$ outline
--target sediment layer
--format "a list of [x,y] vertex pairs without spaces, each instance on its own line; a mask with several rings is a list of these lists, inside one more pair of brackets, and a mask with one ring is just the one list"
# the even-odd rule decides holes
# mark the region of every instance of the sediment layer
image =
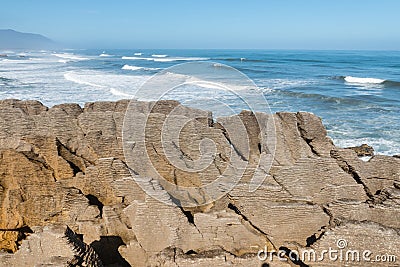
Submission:
[[[366,162],[359,159],[353,150],[336,147],[328,137],[320,118],[312,114],[303,112],[295,113],[282,112],[271,115],[245,111],[233,117],[214,119],[211,113],[184,107],[175,101],[158,102],[147,119],[148,138],[145,145],[152,167],[139,151],[139,145],[132,143],[132,153],[137,156],[129,162],[124,156],[122,132],[125,114],[129,101],[87,103],[83,109],[78,104],[63,104],[48,108],[36,101],[2,100],[0,104],[0,250],[0,266],[76,265],[159,266],[260,266],[264,263],[256,256],[260,249],[294,251],[310,249],[321,250],[335,247],[339,239],[346,240],[348,248],[362,251],[368,249],[374,253],[400,255],[400,158],[376,155]],[[162,202],[148,195],[136,182],[136,178],[142,179],[153,186],[158,174],[168,181],[181,186],[201,186],[233,167],[231,160],[233,156],[237,162],[244,162],[249,166],[233,189],[214,201],[208,201],[203,192],[182,196],[166,193]],[[198,144],[205,138],[213,141],[217,152],[204,172],[191,173],[170,163],[160,141],[162,126],[169,114],[176,122],[185,121],[176,147],[181,159],[190,162],[201,156]],[[279,261],[276,255],[265,261],[270,266],[336,266],[328,258],[321,262]],[[130,108],[138,122],[153,103],[132,101]],[[255,192],[249,192],[249,184],[255,169],[264,170],[265,179]],[[248,136],[235,135],[235,131],[226,133],[227,124],[231,129],[245,127]],[[179,207],[187,199],[198,201],[198,207]],[[275,142],[273,151],[264,136],[273,134]],[[349,266],[368,266],[376,263],[350,262]],[[274,126],[273,133],[268,126],[272,121]],[[135,127],[135,120],[129,122]]]

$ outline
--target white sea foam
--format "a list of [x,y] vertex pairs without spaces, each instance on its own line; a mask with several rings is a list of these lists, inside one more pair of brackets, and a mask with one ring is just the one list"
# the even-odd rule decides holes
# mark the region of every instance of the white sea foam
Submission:
[[98,56],[102,57],[108,57],[112,56],[108,54],[103,52],[103,53]]
[[[99,76],[106,76],[108,75],[92,74],[78,74],[71,72],[69,72],[64,74],[64,78],[69,81],[82,85],[93,87],[100,89],[108,89],[111,94],[115,96],[120,97],[132,98],[134,96],[133,95],[123,92],[120,90],[114,87],[110,87],[111,83],[117,86],[119,85],[116,81],[117,79],[113,77],[106,77],[103,79],[99,79]],[[98,83],[94,83],[93,80],[98,80]],[[104,82],[107,81],[109,82]]]
[[366,162],[370,160],[372,157],[370,156],[364,156],[359,158],[361,159],[361,160]]
[[[389,140],[381,138],[369,138],[365,137],[365,138],[350,139],[340,138],[342,139],[337,138],[333,138],[333,140],[336,146],[344,148],[349,147],[357,146],[363,144],[367,144],[371,146],[377,151],[376,154],[391,155],[397,154],[400,150],[400,144],[397,142],[393,140]],[[328,133],[329,135],[329,130]]]
[[109,98],[114,100],[123,97],[132,98],[135,91],[142,85],[144,81],[148,79],[149,75],[131,75],[111,74],[99,71],[87,70],[83,70],[79,72],[71,71],[64,73],[64,78],[69,81],[73,82],[79,85],[84,86],[85,93],[93,92],[93,94],[105,92],[109,93],[115,97]]
[[203,61],[208,60],[211,58],[199,57],[172,57],[170,58],[160,58],[154,59],[154,61],[159,62],[164,62],[181,61]]
[[[205,80],[201,77],[197,77],[195,76],[171,72],[167,71],[165,72],[157,74],[164,78],[159,79],[167,83],[176,84],[187,85],[196,87],[200,87],[214,90],[225,91],[234,91],[251,90],[257,87],[249,87],[248,84],[244,85],[234,80],[230,80],[225,82],[219,81],[220,80],[214,82],[210,80]],[[161,86],[165,86],[162,83]],[[187,92],[190,94],[193,92]]]
[[133,60],[146,59],[144,58],[135,57],[129,56],[122,56],[121,59],[128,60]]
[[137,52],[133,54],[136,56],[141,56],[143,54],[141,52]]
[[84,60],[89,60],[89,58],[84,57],[68,53],[54,53],[53,55],[60,58],[66,59],[79,61]]
[[169,55],[161,54],[153,54],[152,57],[163,58],[167,57]]
[[130,70],[134,71],[139,70],[146,70],[150,71],[155,70],[159,70],[162,68],[149,68],[145,67],[133,66],[126,64],[120,69],[126,70]]
[[196,80],[193,82],[188,82],[188,84],[195,84],[193,85],[199,86],[203,88],[212,89],[221,90],[225,90],[229,91],[231,88],[225,84],[218,83],[214,83],[205,81],[196,81]]
[[183,61],[198,61],[209,60],[209,58],[197,57],[177,57],[159,58],[140,57],[123,56],[122,59],[129,60],[144,60],[158,62],[164,62]]
[[0,50],[0,54],[15,54],[15,52],[10,50],[2,50],[1,52]]
[[110,91],[110,93],[116,96],[123,97],[132,98],[133,96],[129,94],[122,92],[114,88],[111,88]]
[[133,66],[125,64],[121,69],[126,70],[140,70],[145,68],[143,67]]
[[344,79],[345,81],[349,83],[364,84],[381,84],[385,82],[386,81],[382,79],[372,78],[363,78],[350,76],[346,76]]
[[71,72],[69,72],[64,74],[64,78],[67,80],[78,84],[90,86],[98,88],[100,88],[104,87],[104,86],[87,81],[83,79],[81,79],[82,76],[76,74]]
[[255,83],[264,85],[266,87],[274,89],[282,89],[299,87],[311,85],[316,83],[318,81],[312,80],[288,79],[253,79]]

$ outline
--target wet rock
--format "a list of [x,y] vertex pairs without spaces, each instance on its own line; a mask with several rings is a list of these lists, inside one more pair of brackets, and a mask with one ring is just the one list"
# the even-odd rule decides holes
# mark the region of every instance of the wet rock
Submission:
[[370,146],[366,144],[361,144],[363,145],[352,147],[348,147],[348,149],[355,151],[358,157],[372,156],[374,155],[374,151],[373,147]]

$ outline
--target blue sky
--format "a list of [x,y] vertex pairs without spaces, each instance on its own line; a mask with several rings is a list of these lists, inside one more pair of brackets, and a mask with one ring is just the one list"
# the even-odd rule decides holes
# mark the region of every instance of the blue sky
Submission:
[[337,0],[333,1],[315,0],[197,0],[151,0],[133,1],[123,0],[117,1],[93,0],[37,0],[2,0],[0,12],[0,28],[10,28],[18,31],[40,33],[71,47],[94,48],[220,48],[273,49],[380,49],[400,50],[400,0]]

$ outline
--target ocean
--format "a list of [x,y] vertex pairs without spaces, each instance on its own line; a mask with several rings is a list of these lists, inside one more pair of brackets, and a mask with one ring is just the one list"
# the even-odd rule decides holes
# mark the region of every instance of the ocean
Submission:
[[[329,135],[337,146],[344,147],[366,144],[373,146],[377,154],[393,155],[400,153],[400,51],[301,51],[267,50],[149,50],[142,49],[117,50],[109,50],[13,51],[0,51],[5,56],[0,57],[0,99],[16,98],[38,100],[48,106],[69,102],[83,104],[90,101],[115,100],[137,97],[136,92],[144,82],[160,71],[180,63],[191,62],[212,62],[215,67],[231,66],[249,77],[258,87],[267,101],[272,112],[285,111],[309,111],[321,117]],[[198,87],[194,86],[167,96],[189,105],[202,102],[200,107],[213,111],[216,116],[221,115],[212,102],[204,101],[193,101],[193,99],[207,99],[208,90],[206,86]],[[220,89],[213,97],[229,104],[236,111],[247,108],[229,96],[229,92]],[[145,100],[152,100],[153,92],[148,91],[138,99]]]

